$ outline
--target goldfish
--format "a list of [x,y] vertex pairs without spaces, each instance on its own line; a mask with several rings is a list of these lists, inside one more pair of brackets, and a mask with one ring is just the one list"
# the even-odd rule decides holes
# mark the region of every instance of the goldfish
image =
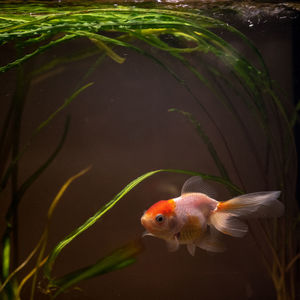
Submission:
[[278,199],[281,193],[280,191],[265,191],[241,195],[226,201],[219,201],[215,200],[216,194],[213,188],[206,183],[200,176],[194,176],[187,180],[183,186],[179,197],[166,200],[162,200],[155,203],[147,210],[146,210],[141,218],[141,222],[146,230],[143,236],[150,235],[165,240],[170,251],[176,251],[181,244],[185,244],[189,253],[194,256],[197,247],[210,252],[224,252],[225,248],[220,239],[220,235],[224,234],[234,237],[242,237],[248,232],[247,218],[264,217],[278,217],[282,215],[284,210],[284,206]]

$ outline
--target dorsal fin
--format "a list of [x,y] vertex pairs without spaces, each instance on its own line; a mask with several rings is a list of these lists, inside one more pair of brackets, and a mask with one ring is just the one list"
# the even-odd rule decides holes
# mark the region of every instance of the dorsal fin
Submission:
[[190,193],[201,193],[205,194],[210,197],[215,199],[217,195],[217,194],[213,187],[211,187],[208,183],[204,181],[202,177],[198,176],[194,176],[190,178],[183,184],[181,191],[181,193],[182,195]]

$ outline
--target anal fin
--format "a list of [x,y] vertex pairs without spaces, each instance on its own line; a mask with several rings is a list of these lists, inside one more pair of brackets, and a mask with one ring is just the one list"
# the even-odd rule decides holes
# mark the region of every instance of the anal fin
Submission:
[[216,231],[214,228],[210,227],[210,231],[206,233],[203,237],[196,241],[195,242],[196,246],[207,251],[212,252],[224,252],[226,249],[225,245],[222,242],[218,236]]

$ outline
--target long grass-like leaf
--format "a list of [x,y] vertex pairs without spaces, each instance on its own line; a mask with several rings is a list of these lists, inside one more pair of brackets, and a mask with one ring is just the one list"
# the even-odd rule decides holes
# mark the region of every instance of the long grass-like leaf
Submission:
[[47,221],[42,237],[41,249],[37,260],[36,267],[36,271],[34,274],[31,291],[31,295],[30,299],[33,300],[35,292],[36,284],[37,279],[38,269],[43,259],[43,258],[47,243],[50,224],[51,219],[55,209],[62,197],[64,193],[73,181],[85,174],[85,173],[89,171],[90,167],[89,167],[69,178],[59,191],[58,193],[51,204],[51,205],[48,211],[47,217]]
[[66,55],[62,57],[56,57],[34,70],[30,73],[30,77],[34,79],[38,77],[40,75],[46,72],[48,72],[56,67],[69,63],[75,62],[95,55],[100,53],[99,49],[94,47],[89,48],[91,49],[86,49],[79,51],[79,52],[72,55]]
[[54,211],[64,193],[71,183],[78,178],[86,173],[90,168],[90,167],[81,171],[67,180],[65,184],[61,188],[51,204],[48,210],[47,217],[47,221],[44,229],[40,239],[35,247],[22,264],[15,269],[7,278],[5,282],[0,286],[0,294],[7,284],[20,270],[24,268],[26,264],[30,261],[40,248],[40,254],[35,268],[25,276],[19,285],[17,291],[17,295],[20,295],[22,289],[25,284],[31,277],[35,275],[39,268],[44,265],[48,257],[47,257],[42,260],[43,255],[47,241],[50,224]]
[[[23,262],[12,272],[9,275],[3,283],[2,285],[0,282],[0,295],[5,287],[12,278],[21,270],[26,266],[39,249],[42,242],[42,238],[41,238],[35,247]],[[17,293],[18,295],[23,286],[22,282],[23,284],[24,278],[20,284],[19,283],[18,289],[18,293]],[[24,283],[28,280],[26,279]]]
[[[169,109],[169,112],[177,112],[181,114],[186,117],[188,121],[192,123],[203,141],[205,143],[210,154],[215,163],[215,164],[219,171],[221,176],[222,177],[228,181],[230,181],[230,178],[227,171],[218,154],[212,142],[203,129],[200,123],[194,118],[192,114],[181,110],[175,109]],[[235,192],[231,190],[230,188],[231,192]]]
[[15,165],[21,158],[25,152],[26,152],[35,136],[39,134],[42,129],[47,126],[54,117],[65,108],[83,91],[90,86],[94,84],[92,83],[88,83],[77,90],[68,98],[65,101],[59,108],[55,111],[44,121],[36,128],[29,140],[23,148],[19,153],[13,160],[8,167],[0,183],[0,192],[4,189],[8,181],[12,171]]
[[[30,186],[40,175],[47,167],[53,160],[56,157],[63,145],[68,131],[69,123],[69,118],[67,118],[67,119],[64,132],[60,142],[59,143],[57,147],[53,153],[47,161],[22,184],[18,192],[18,198],[21,199],[22,195],[25,193],[26,189],[30,187]],[[7,279],[0,288],[0,293],[8,282],[12,277],[15,274],[26,265],[26,264],[29,260],[27,262],[22,264],[21,267],[19,267],[7,277]],[[33,251],[31,255],[28,256],[31,257],[34,255],[35,251]],[[12,214],[11,213],[8,209],[8,215]]]
[[10,240],[11,239],[7,238],[4,240],[3,251],[2,268],[2,276],[3,278],[7,278],[9,273],[10,260],[11,248],[10,250],[11,246]]
[[101,49],[105,51],[108,56],[116,62],[122,64],[125,60],[125,59],[121,57],[116,53],[113,50],[100,40],[94,38],[90,38],[91,41]]
[[59,39],[52,41],[45,45],[39,47],[38,49],[31,53],[27,54],[20,58],[4,66],[0,67],[0,73],[3,72],[4,72],[14,67],[23,63],[31,58],[36,55],[41,53],[58,44],[63,42],[74,38],[76,36],[74,35],[67,35]]
[[52,162],[55,159],[62,148],[64,144],[68,132],[70,120],[69,116],[66,121],[65,128],[61,139],[56,149],[55,150],[42,166],[37,169],[20,187],[18,190],[18,197],[21,198],[26,191],[39,177],[46,169]]
[[300,100],[299,100],[295,108],[295,110],[293,115],[290,121],[290,126],[292,129],[295,125],[298,119],[299,122],[299,118],[300,104]]
[[51,281],[49,285],[49,289],[57,288],[53,298],[55,298],[67,289],[84,280],[88,279],[105,274],[109,272],[117,270],[125,267],[135,262],[135,257],[143,250],[143,246],[140,240],[136,240],[114,251],[110,254],[106,256],[92,265],[75,271],[60,278]]
[[[30,177],[24,183],[19,189],[15,191],[15,197],[11,203],[8,209],[6,214],[6,218],[7,226],[2,238],[3,248],[2,266],[3,270],[2,274],[2,278],[6,279],[8,275],[8,271],[5,269],[9,268],[10,256],[11,249],[10,248],[10,237],[12,229],[11,226],[11,219],[22,197],[21,197],[27,189],[39,176],[47,167],[51,163],[58,153],[62,146],[65,138],[68,126],[67,125],[62,139],[58,147],[46,162]],[[14,169],[14,167],[30,145],[30,141],[53,119],[55,115],[70,103],[80,92],[92,84],[89,84],[77,90],[70,98],[68,98],[62,106],[58,109],[45,121],[37,128],[28,143],[23,148],[9,166],[1,182],[0,193],[4,188]]]
[[17,298],[18,300],[21,299],[20,296],[20,294],[24,286],[28,280],[34,276],[40,268],[44,265],[48,258],[48,256],[47,256],[38,264],[40,265],[35,266],[22,280],[18,286],[17,291]]

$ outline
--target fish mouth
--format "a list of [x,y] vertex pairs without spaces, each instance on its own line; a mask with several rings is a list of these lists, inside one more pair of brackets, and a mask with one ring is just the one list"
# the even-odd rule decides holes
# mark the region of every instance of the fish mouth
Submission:
[[146,230],[142,235],[142,237],[149,236],[155,236],[148,230],[149,226],[149,222],[150,223],[148,218],[144,215],[143,215],[141,219],[141,223]]
[[142,237],[149,236],[153,236],[155,235],[151,233],[146,230],[142,235]]
[[152,219],[145,215],[143,215],[141,219],[141,223],[146,230],[143,235],[143,237],[148,235],[149,236],[154,236],[158,232],[160,231],[156,228],[155,227],[152,221]]
[[145,229],[149,232],[150,232],[152,227],[151,224],[151,218],[150,220],[147,216],[143,215],[141,219],[141,223]]
[[141,224],[146,228],[147,219],[144,214],[141,219]]

